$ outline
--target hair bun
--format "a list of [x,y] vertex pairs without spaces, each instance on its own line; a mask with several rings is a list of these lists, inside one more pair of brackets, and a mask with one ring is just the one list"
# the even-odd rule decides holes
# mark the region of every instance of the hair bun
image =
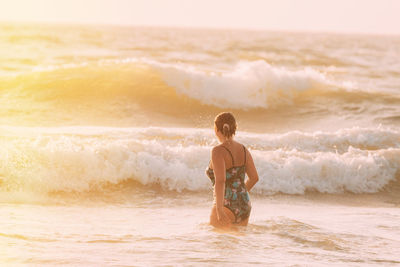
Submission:
[[236,121],[232,113],[228,112],[223,112],[219,114],[218,114],[215,119],[214,121],[217,131],[221,132],[225,137],[229,138],[233,135],[235,134],[237,126]]
[[228,137],[231,136],[230,131],[230,127],[228,123],[224,123],[223,126],[223,131],[222,131],[224,136]]

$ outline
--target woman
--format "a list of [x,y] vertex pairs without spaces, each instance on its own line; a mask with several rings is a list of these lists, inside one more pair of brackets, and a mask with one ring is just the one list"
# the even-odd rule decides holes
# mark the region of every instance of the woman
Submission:
[[[206,171],[214,186],[214,201],[210,218],[210,224],[216,227],[230,227],[232,224],[237,225],[247,225],[251,209],[251,205],[248,193],[258,180],[258,176],[257,171],[250,153],[244,146],[233,139],[237,126],[234,116],[228,112],[224,112],[217,115],[214,121],[214,131],[220,143],[212,149],[210,163]],[[246,172],[249,178],[244,182]]]

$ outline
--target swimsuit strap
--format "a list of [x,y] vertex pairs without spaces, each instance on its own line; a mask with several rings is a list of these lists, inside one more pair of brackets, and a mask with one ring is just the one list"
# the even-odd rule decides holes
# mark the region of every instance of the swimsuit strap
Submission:
[[246,150],[244,145],[242,145],[244,150],[244,166],[246,163]]
[[232,154],[228,148],[222,145],[222,147],[224,147],[229,153],[231,157],[232,161],[232,166],[234,166],[234,160]]

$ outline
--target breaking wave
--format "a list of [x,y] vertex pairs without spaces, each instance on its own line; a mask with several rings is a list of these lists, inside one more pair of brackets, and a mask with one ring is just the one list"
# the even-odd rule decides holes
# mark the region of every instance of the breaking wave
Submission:
[[[123,184],[127,181],[133,181],[144,186],[156,185],[167,191],[196,191],[211,190],[211,184],[204,172],[209,160],[211,147],[216,144],[212,131],[207,129],[179,128],[158,128],[66,127],[40,128],[31,127],[10,127],[2,126],[1,130],[0,143],[0,194],[7,192],[33,192],[37,194],[46,194],[54,192],[84,192],[96,190],[102,190],[111,184]],[[238,134],[237,139],[248,147],[252,154],[259,172],[260,180],[254,190],[257,194],[267,195],[280,192],[290,194],[303,194],[308,190],[313,190],[323,193],[339,193],[343,192],[364,193],[374,193],[384,190],[391,182],[398,183],[397,178],[400,162],[400,132],[392,129],[384,129],[350,128],[331,133],[323,132],[306,133],[297,131],[283,134],[255,134],[243,132]]]
[[[322,73],[310,68],[298,70],[290,70],[283,67],[273,66],[262,60],[252,61],[242,61],[229,68],[225,67],[210,69],[204,69],[191,65],[163,63],[148,59],[134,58],[128,58],[123,60],[100,60],[97,64],[92,63],[70,64],[37,68],[32,72],[19,75],[13,78],[1,78],[5,88],[9,90],[8,97],[30,97],[39,101],[44,100],[56,100],[60,98],[66,100],[89,99],[127,98],[134,103],[155,101],[161,104],[165,103],[181,106],[185,101],[198,106],[213,106],[219,108],[246,109],[264,109],[281,105],[294,105],[299,98],[311,99],[316,96],[325,96],[345,99],[360,97],[372,100],[378,96],[386,96],[382,93],[357,91],[356,85],[348,81],[337,82]],[[391,102],[397,97],[392,95]]]

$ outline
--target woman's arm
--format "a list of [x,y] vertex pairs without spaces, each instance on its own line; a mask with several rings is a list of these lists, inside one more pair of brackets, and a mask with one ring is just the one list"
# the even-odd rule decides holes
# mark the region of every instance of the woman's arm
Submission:
[[248,178],[246,182],[245,183],[246,188],[248,192],[252,189],[254,185],[258,182],[259,178],[254,162],[250,152],[246,149],[247,160],[246,161],[246,172],[248,176]]
[[216,198],[216,208],[218,220],[223,224],[229,224],[231,219],[227,216],[224,211],[224,197],[225,185],[226,173],[224,157],[223,151],[221,147],[214,147],[212,150],[212,156],[211,154],[213,168],[215,177],[214,193]]

